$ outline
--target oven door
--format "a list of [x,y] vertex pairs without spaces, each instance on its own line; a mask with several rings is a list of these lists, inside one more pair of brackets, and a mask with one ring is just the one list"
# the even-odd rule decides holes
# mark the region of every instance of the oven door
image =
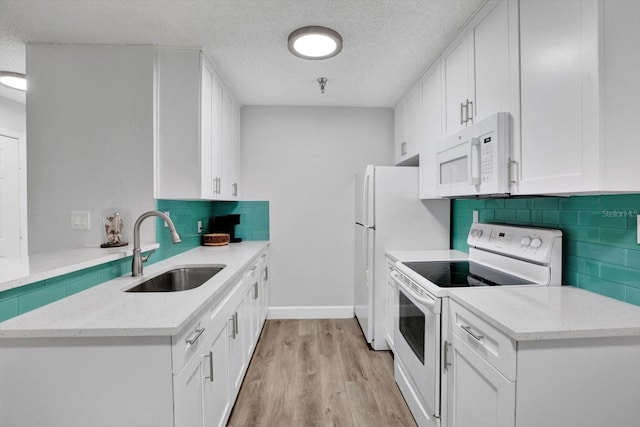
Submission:
[[[411,400],[412,396],[407,396],[403,388],[408,386],[410,394],[416,397],[420,405],[425,410],[424,416],[429,423],[426,425],[436,425],[440,416],[440,353],[441,331],[441,299],[433,297],[414,283],[407,284],[396,271],[391,274],[398,287],[398,304],[394,319],[395,331],[394,337],[396,362],[406,379],[407,384],[401,384],[397,375],[396,378],[407,401]],[[416,419],[421,418],[415,415]]]

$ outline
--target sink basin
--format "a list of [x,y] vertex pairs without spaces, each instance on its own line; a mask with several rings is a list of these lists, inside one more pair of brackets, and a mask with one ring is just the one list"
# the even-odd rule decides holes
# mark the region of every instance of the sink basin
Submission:
[[193,266],[179,267],[165,272],[157,276],[151,278],[125,291],[126,292],[172,292],[183,291],[199,287],[216,274],[223,270],[224,265],[218,265],[214,266]]

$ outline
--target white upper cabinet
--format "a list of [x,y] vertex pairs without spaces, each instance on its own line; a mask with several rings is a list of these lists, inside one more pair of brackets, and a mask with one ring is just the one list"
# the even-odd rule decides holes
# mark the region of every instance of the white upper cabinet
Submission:
[[156,51],[155,178],[155,197],[169,199],[214,199],[231,200],[236,198],[238,172],[236,165],[237,126],[233,112],[236,106],[232,96],[226,89],[205,55],[199,49],[179,49],[161,48]]
[[443,136],[451,135],[476,122],[497,112],[511,112],[517,105],[517,53],[517,34],[514,29],[517,16],[513,12],[514,7],[506,0],[491,0],[482,8],[444,51],[441,57],[443,106],[442,111]]
[[420,119],[421,115],[422,102],[420,86],[416,84],[399,102],[395,108],[395,165],[417,165],[422,136]]
[[420,199],[436,198],[437,178],[437,148],[442,138],[442,89],[441,80],[440,63],[436,61],[425,74],[420,83],[422,95],[422,110],[420,119],[422,127],[423,138],[420,153]]
[[640,68],[640,52],[637,48],[640,35],[637,23],[640,19],[640,2],[621,0],[582,0],[546,1],[520,0],[521,101],[522,109],[521,142],[514,144],[515,174],[518,179],[511,192],[517,194],[569,194],[573,193],[638,191],[640,187],[640,173],[635,161],[640,155],[640,146],[635,142],[640,126],[637,119],[640,108],[633,100],[640,95],[637,73]]

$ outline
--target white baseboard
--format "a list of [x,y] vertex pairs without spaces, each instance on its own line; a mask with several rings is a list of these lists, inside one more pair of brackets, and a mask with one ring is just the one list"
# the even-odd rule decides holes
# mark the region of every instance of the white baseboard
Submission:
[[325,319],[346,318],[350,318],[354,317],[354,310],[353,306],[296,306],[292,307],[269,307],[267,315],[268,319]]

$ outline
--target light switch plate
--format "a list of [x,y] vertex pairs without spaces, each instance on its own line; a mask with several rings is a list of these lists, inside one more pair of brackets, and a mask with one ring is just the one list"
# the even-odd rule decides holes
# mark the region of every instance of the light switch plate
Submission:
[[475,223],[479,222],[479,211],[477,210],[473,210],[472,215],[472,222]]
[[[170,211],[165,211],[163,212],[166,216],[170,217]],[[167,228],[168,228],[168,226],[167,222],[164,222],[164,227]]]
[[90,211],[71,211],[71,229],[80,230],[90,230]]

